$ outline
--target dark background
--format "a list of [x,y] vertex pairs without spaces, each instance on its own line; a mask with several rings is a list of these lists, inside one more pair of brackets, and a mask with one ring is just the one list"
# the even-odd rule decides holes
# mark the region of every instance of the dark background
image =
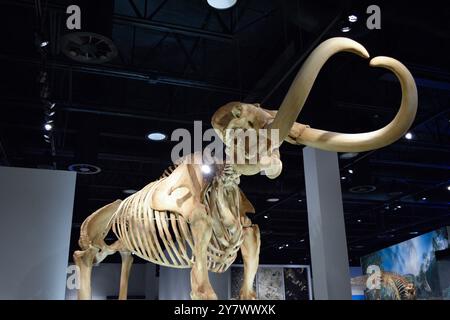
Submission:
[[[145,136],[150,132],[160,131],[170,135],[175,128],[193,130],[193,120],[202,120],[206,129],[214,110],[230,101],[261,102],[265,108],[278,108],[297,70],[310,51],[322,41],[333,36],[347,36],[363,44],[372,56],[382,55],[391,56],[403,62],[415,76],[419,92],[419,111],[411,130],[414,139],[403,139],[381,150],[359,154],[350,159],[341,158],[342,187],[350,263],[358,266],[360,256],[448,224],[450,220],[450,122],[449,9],[431,1],[421,5],[405,2],[265,0],[241,0],[230,10],[216,11],[200,0],[35,1],[19,0],[0,0],[0,71],[0,165],[66,170],[71,164],[86,163],[99,166],[101,173],[78,175],[72,235],[71,251],[76,250],[80,224],[92,212],[115,199],[127,197],[123,190],[140,188],[158,177],[170,163],[171,141],[151,142]],[[298,121],[318,128],[346,132],[363,132],[382,127],[390,121],[397,111],[400,100],[399,84],[384,70],[369,68],[368,62],[356,56],[342,53],[332,58],[321,71]],[[242,188],[258,211],[252,220],[260,225],[262,233],[261,263],[309,263],[309,246],[301,147],[284,144],[281,150],[284,170],[280,177],[272,181],[262,176],[242,177]],[[105,63],[78,62],[63,54],[62,36],[71,32],[66,29],[66,6],[79,3],[82,11],[82,31],[99,33],[111,39],[117,50],[117,57]],[[381,30],[368,30],[365,25],[368,4],[378,4],[381,9]],[[44,140],[45,101],[55,102],[54,129],[48,143]],[[358,16],[357,23],[347,23],[350,13]],[[41,39],[50,41],[46,47],[40,48]],[[267,198],[280,198],[276,203],[268,203]],[[351,32],[340,31],[345,26],[351,26]],[[47,73],[47,79],[40,82],[43,71]]]

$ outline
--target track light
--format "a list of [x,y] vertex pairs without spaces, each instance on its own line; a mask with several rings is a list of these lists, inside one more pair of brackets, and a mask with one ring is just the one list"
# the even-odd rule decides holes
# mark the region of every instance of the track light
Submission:
[[35,42],[36,46],[40,48],[44,48],[48,46],[49,42],[48,40],[43,37],[42,33],[38,32],[36,32],[35,35]]
[[38,82],[42,84],[46,82],[47,80],[47,72],[43,71],[41,71],[38,79]]
[[349,15],[348,17],[348,21],[352,23],[357,22],[358,18],[357,16],[352,14],[353,15]]

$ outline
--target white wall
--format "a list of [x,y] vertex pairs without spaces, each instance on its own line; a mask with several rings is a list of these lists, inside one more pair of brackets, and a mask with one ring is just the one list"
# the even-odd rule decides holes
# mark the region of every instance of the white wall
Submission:
[[[109,297],[116,297],[119,295],[121,263],[102,263],[93,267],[91,289],[92,287],[92,300],[105,300]],[[142,296],[149,300],[153,300],[157,299],[157,290],[158,282],[155,276],[155,265],[148,263],[146,264],[133,264],[131,269],[128,287],[128,296]],[[66,289],[66,300],[77,300],[77,289]]]
[[[159,300],[190,300],[190,293],[191,289],[190,280],[190,273],[191,269],[180,269],[164,267],[161,267],[159,281]],[[219,299],[228,299],[228,295],[230,278],[229,269],[224,273],[220,274],[209,272],[210,281]]]
[[0,250],[1,254],[0,267],[0,299],[64,299],[67,261],[68,257],[76,176],[74,172],[6,167],[0,167]]

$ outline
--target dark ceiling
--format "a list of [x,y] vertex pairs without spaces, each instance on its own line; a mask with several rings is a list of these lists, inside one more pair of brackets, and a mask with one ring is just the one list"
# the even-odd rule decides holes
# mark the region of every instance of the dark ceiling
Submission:
[[[102,168],[96,175],[78,175],[73,223],[71,250],[75,250],[81,222],[96,209],[118,198],[125,198],[124,189],[139,189],[159,176],[170,163],[171,141],[153,142],[145,138],[149,132],[158,131],[170,134],[176,128],[193,129],[193,120],[202,120],[206,130],[215,109],[230,101],[261,102],[265,107],[277,109],[301,63],[310,51],[322,41],[333,36],[347,36],[363,44],[372,56],[385,55],[397,58],[411,70],[417,82],[419,93],[419,111],[412,128],[413,140],[402,139],[389,147],[340,160],[345,218],[351,264],[358,264],[362,255],[450,223],[450,122],[450,52],[448,48],[450,38],[449,7],[407,5],[377,2],[381,9],[381,30],[368,30],[365,25],[367,4],[362,1],[241,0],[230,10],[216,11],[201,0],[44,1],[0,0],[1,39],[0,64],[2,75],[0,90],[2,113],[0,121],[0,164],[10,166],[65,169],[73,163],[90,163]],[[321,71],[299,121],[319,128],[349,132],[369,131],[387,124],[396,113],[400,98],[399,86],[388,73],[368,67],[367,61],[349,54],[337,54]],[[301,147],[284,144],[281,151],[285,171],[275,181],[259,176],[241,178],[242,188],[256,207],[257,213],[253,220],[260,225],[262,232],[261,263],[309,263],[309,253],[307,218]],[[62,53],[61,36],[71,32],[66,29],[66,6],[78,3],[82,9],[82,31],[99,33],[112,39],[119,54],[112,61],[97,64],[77,62]],[[56,103],[56,118],[50,143],[44,141],[42,89],[48,84],[48,100]],[[349,33],[342,32],[350,13],[359,17]],[[36,34],[50,41],[43,50],[36,47]],[[47,71],[47,81],[39,82],[40,74]],[[267,202],[267,198],[280,198],[275,204]]]

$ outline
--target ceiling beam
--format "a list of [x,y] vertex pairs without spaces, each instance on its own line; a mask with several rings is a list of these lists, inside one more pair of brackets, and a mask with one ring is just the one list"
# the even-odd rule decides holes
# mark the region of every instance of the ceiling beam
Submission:
[[132,17],[123,15],[113,15],[113,23],[121,25],[127,25],[151,30],[168,33],[178,34],[191,37],[198,37],[214,41],[218,41],[233,44],[234,40],[233,35],[225,33],[218,32],[201,29],[178,25],[162,22],[158,22],[141,18]]

